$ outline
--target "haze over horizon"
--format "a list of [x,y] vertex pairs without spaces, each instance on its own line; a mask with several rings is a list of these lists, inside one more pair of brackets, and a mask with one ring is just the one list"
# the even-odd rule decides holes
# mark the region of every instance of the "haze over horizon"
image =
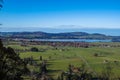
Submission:
[[0,31],[36,31],[55,32],[71,32],[72,30],[75,31],[80,31],[96,33],[96,32],[100,33],[104,33],[108,35],[120,35],[120,32],[117,30],[120,30],[120,0],[5,0],[4,3],[2,11],[0,13],[0,23],[2,23]]
[[30,27],[26,27],[24,28],[1,28],[1,32],[41,32],[54,33],[60,33],[73,32],[84,32],[92,34],[93,33],[98,33],[112,36],[120,36],[120,29],[106,29],[104,28],[105,29],[101,28],[76,28],[78,29],[72,28],[74,29],[68,28],[70,29],[66,28],[67,29],[59,28],[60,29],[54,28],[40,28],[36,27],[38,28]]

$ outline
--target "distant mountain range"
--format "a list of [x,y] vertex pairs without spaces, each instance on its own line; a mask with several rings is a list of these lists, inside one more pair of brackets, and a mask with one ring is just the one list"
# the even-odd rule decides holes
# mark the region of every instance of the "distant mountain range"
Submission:
[[2,39],[3,38],[16,38],[31,39],[37,39],[35,38],[40,39],[94,39],[105,40],[109,39],[115,41],[120,41],[120,36],[108,36],[103,34],[95,33],[91,34],[84,32],[73,32],[59,33],[50,33],[42,32],[38,31],[40,32],[1,32]]
[[6,27],[0,26],[0,31],[5,32],[36,32],[40,31],[50,33],[61,33],[68,32],[66,33],[71,32],[86,32],[91,34],[94,33],[98,33],[107,35],[116,36],[120,36],[120,28],[114,29],[116,28],[111,29],[113,28],[77,28],[77,26],[73,25],[63,25],[61,26],[56,27],[58,28],[54,28],[50,27],[52,28],[48,27]]

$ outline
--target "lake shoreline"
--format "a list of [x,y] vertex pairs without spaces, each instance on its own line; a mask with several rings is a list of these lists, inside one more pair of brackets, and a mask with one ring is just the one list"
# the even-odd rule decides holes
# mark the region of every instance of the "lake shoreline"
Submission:
[[22,40],[23,41],[39,41],[37,42],[41,41],[45,42],[43,41],[48,42],[111,42],[113,41],[109,39],[105,40],[93,39],[13,39],[16,41]]

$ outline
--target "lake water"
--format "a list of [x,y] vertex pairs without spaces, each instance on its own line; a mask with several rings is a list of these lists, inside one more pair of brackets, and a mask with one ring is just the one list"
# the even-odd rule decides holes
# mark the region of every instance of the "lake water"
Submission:
[[57,42],[113,42],[110,40],[97,40],[93,39],[95,40],[91,39],[32,39],[32,41],[44,41]]

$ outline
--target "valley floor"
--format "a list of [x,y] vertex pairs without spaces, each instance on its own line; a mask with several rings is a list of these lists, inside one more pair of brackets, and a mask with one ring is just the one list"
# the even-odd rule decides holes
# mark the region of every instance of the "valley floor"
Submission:
[[[40,57],[42,57],[42,60],[47,60],[47,66],[48,72],[47,74],[54,78],[56,78],[60,75],[62,71],[68,71],[68,65],[74,65],[76,67],[80,67],[84,64],[89,72],[91,72],[95,75],[94,76],[98,75],[102,75],[102,74],[105,69],[106,64],[107,64],[108,62],[111,67],[111,76],[114,77],[120,77],[120,48],[119,46],[117,47],[96,47],[98,46],[85,48],[79,47],[77,48],[73,47],[61,46],[63,47],[57,46],[59,47],[54,47],[46,45],[32,45],[28,44],[27,46],[22,46],[21,47],[20,42],[10,42],[9,44],[8,42],[6,46],[9,47],[7,46],[14,48],[15,51],[20,54],[20,57],[24,59],[24,58],[33,57],[34,61],[38,64],[42,63],[41,62]],[[32,65],[28,65],[28,68],[32,71],[40,72],[39,71],[39,67],[34,66]],[[93,44],[97,44],[95,45],[101,44],[114,45],[120,45],[120,43],[90,43]],[[38,48],[39,51],[37,52],[31,51],[31,48],[34,47]],[[27,79],[27,76],[24,77]],[[29,77],[28,78],[29,80]]]

